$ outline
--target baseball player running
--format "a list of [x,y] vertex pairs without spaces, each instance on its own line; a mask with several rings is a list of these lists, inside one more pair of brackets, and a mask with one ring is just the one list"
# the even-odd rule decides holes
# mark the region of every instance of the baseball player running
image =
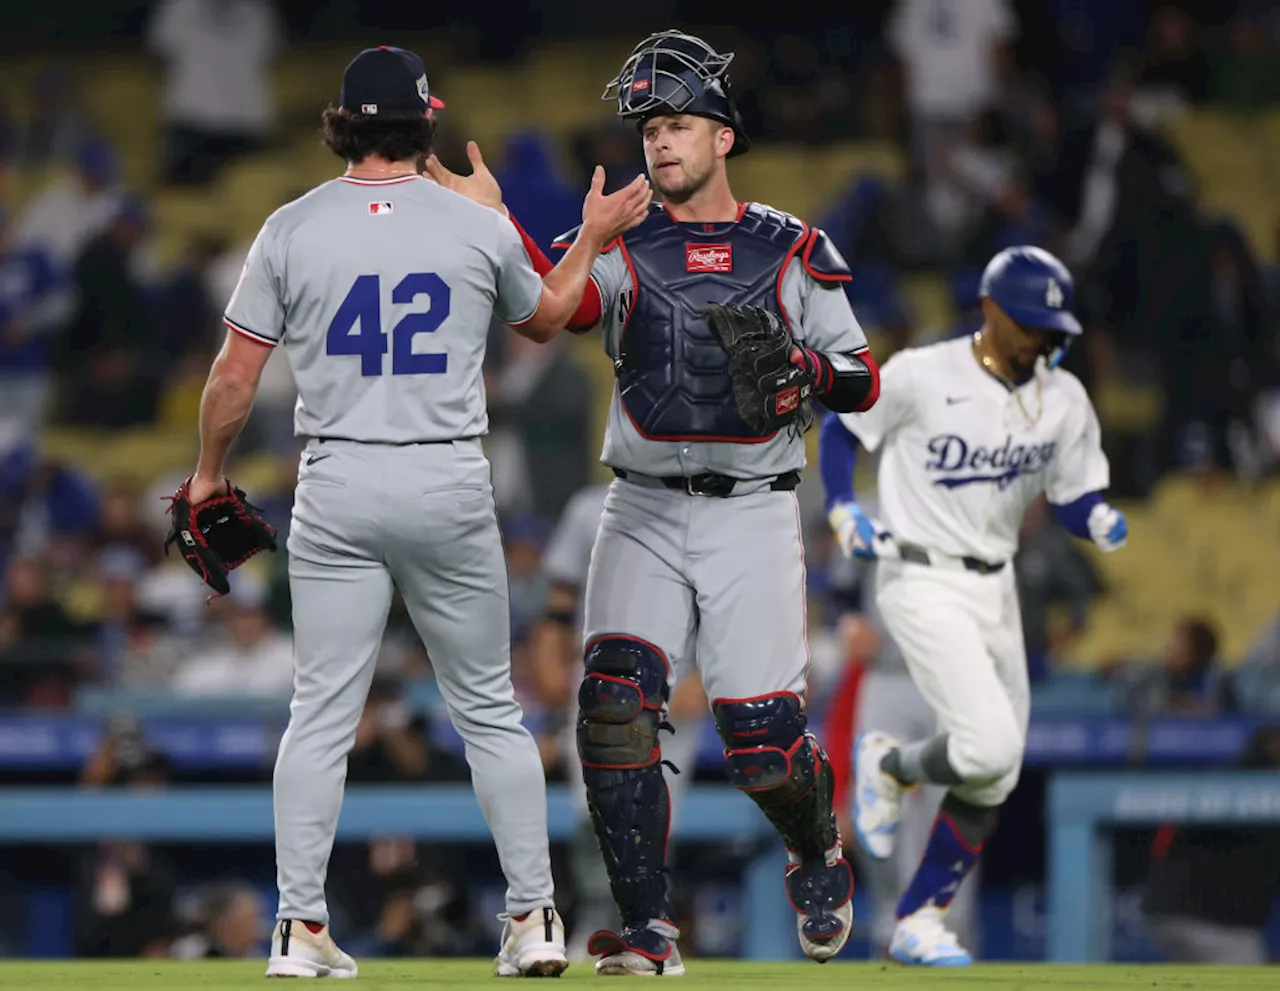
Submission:
[[274,782],[279,909],[267,974],[276,977],[353,977],[357,964],[330,937],[324,885],[343,793],[345,771],[395,586],[399,590],[430,655],[452,722],[463,737],[476,791],[508,882],[506,925],[494,972],[501,976],[559,974],[566,966],[562,923],[555,911],[546,828],[545,783],[535,743],[523,726],[510,675],[508,586],[487,462],[479,440],[488,428],[480,368],[493,315],[529,338],[545,341],[562,328],[577,306],[599,249],[644,216],[651,196],[643,177],[612,196],[602,196],[603,170],[598,169],[584,203],[583,236],[553,271],[539,278],[509,221],[417,174],[419,158],[429,152],[440,102],[430,94],[422,60],[408,51],[386,47],[363,50],[345,69],[339,106],[324,111],[325,143],[348,163],[346,172],[275,212],[261,228],[226,313],[229,334],[208,378],[200,412],[201,456],[189,492],[193,506],[225,489],[223,463],[251,408],[260,373],[273,347],[282,344],[298,387],[295,432],[306,439],[288,544],[295,645],[295,678],[290,722],[279,747]]
[[[543,569],[551,583],[545,616],[532,635],[534,662],[543,699],[551,707],[567,715],[563,732],[556,741],[571,790],[575,815],[581,819],[568,848],[575,895],[575,931],[567,946],[570,961],[588,958],[588,939],[595,930],[616,923],[609,885],[588,811],[582,768],[576,749],[577,689],[583,677],[581,600],[607,493],[607,486],[593,486],[580,490],[568,503],[544,552]],[[707,703],[697,673],[686,670],[675,687],[668,709],[674,732],[664,749],[664,776],[668,789],[673,825],[678,815],[682,796],[694,777],[700,730]]]
[[[831,521],[845,553],[878,558],[876,602],[920,692],[938,715],[938,733],[908,742],[876,730],[861,734],[855,747],[855,834],[870,856],[883,859],[892,854],[904,793],[924,781],[948,787],[919,866],[899,902],[890,954],[902,963],[938,966],[968,965],[972,958],[942,922],[958,886],[976,863],[999,808],[1019,777],[1029,712],[1026,660],[1012,564],[1020,522],[1028,505],[1043,491],[1069,531],[1111,552],[1124,545],[1128,534],[1124,516],[1102,499],[1110,479],[1096,415],[1079,380],[1056,365],[1081,326],[1071,313],[1072,277],[1058,259],[1035,247],[1014,247],[993,257],[980,281],[984,326],[970,337],[903,351],[885,364],[881,399],[870,412],[827,418],[820,437],[820,461]],[[851,482],[858,440],[872,452],[882,447],[878,475],[883,527],[873,524],[855,500]]]
[[[937,715],[917,689],[907,669],[901,650],[888,634],[874,595],[876,562],[855,558],[839,562],[853,571],[860,611],[845,614],[840,621],[845,633],[862,648],[857,657],[865,665],[859,681],[849,735],[841,739],[835,734],[825,740],[829,753],[840,749],[852,756],[855,733],[881,731],[902,739],[917,739],[938,733]],[[943,786],[926,785],[905,794],[892,853],[885,861],[869,857],[860,844],[853,842],[853,853],[865,894],[869,894],[873,910],[870,929],[874,957],[887,956],[897,922],[896,909],[900,892],[906,887],[923,854],[932,825],[947,789]],[[949,925],[962,936],[976,930],[977,867],[960,886],[948,910]],[[875,511],[873,504],[864,501],[863,508],[872,515]],[[849,829],[846,844],[856,838],[856,830]],[[838,814],[853,811],[850,807],[838,809]]]
[[[670,30],[649,36],[634,49],[604,94],[640,132],[650,175],[663,200],[640,226],[611,243],[593,266],[590,286],[568,326],[577,331],[599,325],[616,373],[602,460],[615,471],[591,560],[585,598],[585,676],[580,688],[577,738],[590,812],[623,926],[591,938],[598,974],[682,975],[665,858],[670,812],[660,741],[676,671],[690,662],[699,670],[725,748],[728,777],[760,806],[785,841],[791,860],[785,880],[804,952],[818,961],[832,958],[847,940],[852,921],[852,874],[841,848],[831,804],[832,776],[824,754],[807,727],[803,701],[807,661],[804,564],[795,489],[804,463],[803,427],[810,397],[838,412],[869,408],[876,398],[879,373],[842,290],[849,268],[824,233],[770,207],[737,202],[729,187],[725,160],[749,147],[730,94],[727,70],[732,57],[687,34]],[[539,271],[551,264],[526,235],[525,244]],[[584,232],[577,227],[554,245],[571,250]],[[488,175],[472,191],[497,187]]]

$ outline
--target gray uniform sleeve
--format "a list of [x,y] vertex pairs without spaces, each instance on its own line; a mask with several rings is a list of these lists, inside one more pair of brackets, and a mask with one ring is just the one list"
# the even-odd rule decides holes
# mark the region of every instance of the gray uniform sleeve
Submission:
[[527,322],[536,313],[542,297],[543,285],[542,279],[534,269],[518,233],[512,224],[504,220],[499,226],[496,257],[497,275],[497,296],[494,309],[495,317],[509,325],[517,325]]
[[279,273],[283,267],[276,255],[277,240],[275,226],[268,220],[255,239],[249,251],[239,280],[226,309],[224,319],[229,327],[245,336],[264,344],[274,346],[279,343],[284,329],[285,315],[284,285]]
[[618,343],[634,294],[625,291],[631,286],[630,273],[621,249],[615,247],[595,258],[590,276],[600,295],[602,311],[600,324],[606,352],[616,359],[618,351]]
[[819,281],[806,271],[799,258],[791,260],[783,279],[782,298],[787,308],[795,338],[815,351],[844,353],[861,351],[868,347],[865,335],[853,312],[840,282]]

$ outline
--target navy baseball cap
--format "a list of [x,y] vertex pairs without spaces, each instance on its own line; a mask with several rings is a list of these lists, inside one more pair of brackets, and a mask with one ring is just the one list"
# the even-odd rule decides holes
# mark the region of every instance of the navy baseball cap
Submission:
[[388,46],[364,49],[349,63],[343,74],[340,105],[349,112],[370,115],[390,113],[417,113],[429,115],[430,111],[444,108],[445,102],[429,94],[425,65],[420,57],[404,49]]

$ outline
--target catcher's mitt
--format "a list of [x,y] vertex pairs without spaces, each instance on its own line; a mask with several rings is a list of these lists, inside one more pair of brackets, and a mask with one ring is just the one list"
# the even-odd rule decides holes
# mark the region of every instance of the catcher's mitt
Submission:
[[275,551],[277,547],[276,531],[247,500],[244,491],[226,482],[226,493],[215,496],[194,507],[189,501],[189,477],[171,497],[169,511],[173,517],[170,531],[164,542],[166,557],[172,544],[177,544],[185,561],[217,595],[226,595],[230,589],[227,574],[264,549]]
[[707,326],[728,355],[730,377],[739,414],[748,426],[762,435],[773,433],[796,420],[812,391],[814,378],[806,366],[792,363],[797,346],[785,324],[776,314],[757,307],[709,303],[702,312]]

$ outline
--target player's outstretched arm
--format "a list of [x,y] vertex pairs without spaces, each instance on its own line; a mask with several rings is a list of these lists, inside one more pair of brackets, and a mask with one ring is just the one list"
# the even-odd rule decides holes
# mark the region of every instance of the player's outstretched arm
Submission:
[[567,325],[582,301],[594,261],[605,246],[626,231],[642,222],[647,215],[652,194],[647,177],[641,174],[627,186],[611,195],[604,195],[605,172],[602,166],[596,166],[590,189],[584,201],[583,223],[578,236],[556,266],[544,276],[542,300],[532,318],[514,329],[519,333],[534,340],[545,341]]
[[189,491],[191,504],[197,505],[225,489],[224,466],[230,446],[242,430],[252,408],[261,374],[273,348],[229,329],[224,344],[213,363],[202,395],[199,422],[201,447],[198,464]]

